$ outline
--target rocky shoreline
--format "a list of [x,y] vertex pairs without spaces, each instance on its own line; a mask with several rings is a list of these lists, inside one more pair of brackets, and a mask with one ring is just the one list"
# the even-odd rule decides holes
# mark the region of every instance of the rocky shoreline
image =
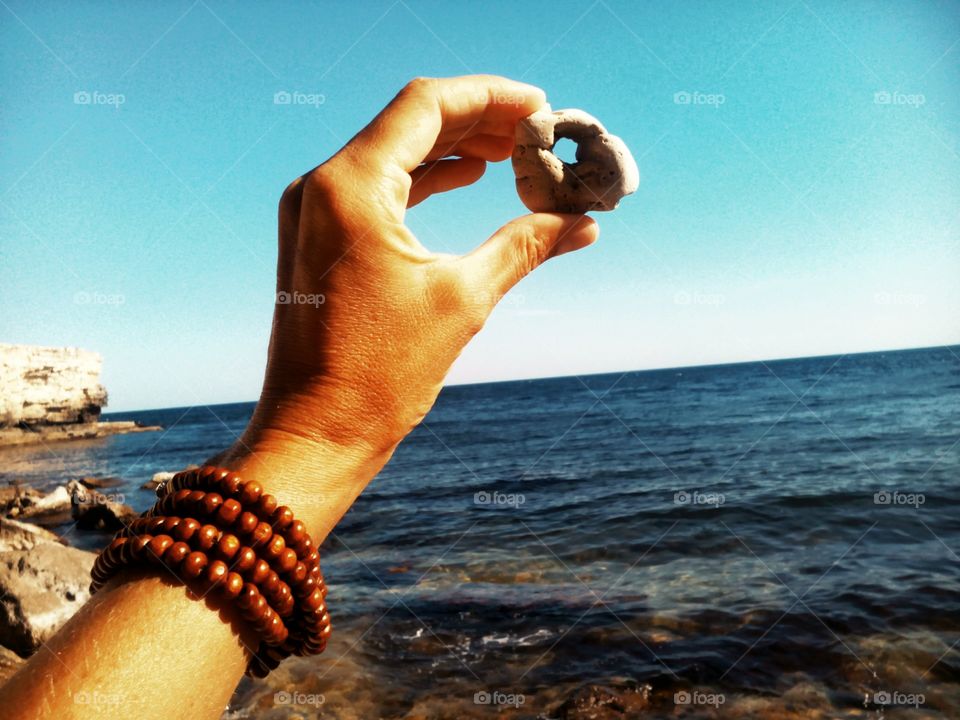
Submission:
[[101,438],[118,434],[161,431],[163,427],[142,425],[132,421],[107,421],[90,423],[77,423],[65,425],[50,425],[31,427],[0,428],[0,448],[74,440]]

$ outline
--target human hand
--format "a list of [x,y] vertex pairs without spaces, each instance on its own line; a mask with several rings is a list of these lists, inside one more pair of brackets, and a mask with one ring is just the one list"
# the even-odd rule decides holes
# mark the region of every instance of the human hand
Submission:
[[406,209],[435,194],[471,184],[484,173],[486,162],[510,158],[516,122],[545,104],[545,94],[537,88],[493,75],[414,80],[365,128],[331,159],[293,182],[284,192],[279,209],[278,296],[263,391],[254,416],[241,441],[218,461],[247,467],[257,455],[290,458],[291,482],[309,496],[315,489],[312,478],[327,478],[323,489],[342,513],[387,460],[399,442],[429,411],[455,358],[483,325],[497,301],[517,282],[548,258],[592,244],[599,234],[595,222],[586,216],[545,213],[529,214],[504,225],[476,250],[462,257],[429,252],[403,223]]

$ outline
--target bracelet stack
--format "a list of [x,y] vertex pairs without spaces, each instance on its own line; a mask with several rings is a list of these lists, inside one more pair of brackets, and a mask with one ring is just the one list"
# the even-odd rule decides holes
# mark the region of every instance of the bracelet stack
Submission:
[[158,502],[117,534],[107,548],[97,557],[92,570],[91,592],[95,592],[124,567],[163,567],[188,587],[198,599],[209,597],[222,606],[233,605],[258,634],[260,641],[246,670],[248,676],[263,677],[290,655],[310,655],[322,653],[332,630],[325,602],[327,591],[319,565],[319,553],[301,521],[295,519],[290,507],[278,506],[276,498],[265,493],[257,481],[244,482],[232,471],[208,466],[176,474],[170,481],[157,488]]

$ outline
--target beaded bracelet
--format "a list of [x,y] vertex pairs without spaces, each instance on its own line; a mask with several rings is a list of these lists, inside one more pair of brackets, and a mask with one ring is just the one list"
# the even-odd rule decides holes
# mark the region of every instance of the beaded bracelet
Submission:
[[199,598],[210,596],[219,605],[233,604],[258,635],[261,642],[245,673],[262,678],[290,654],[309,655],[322,653],[332,630],[326,604],[327,589],[319,566],[319,553],[301,522],[295,519],[289,507],[281,506],[254,481],[246,482],[230,471],[209,466],[176,474],[170,482],[157,488],[158,503],[120,531],[95,561],[92,571],[91,593],[97,591],[125,566],[164,567]]

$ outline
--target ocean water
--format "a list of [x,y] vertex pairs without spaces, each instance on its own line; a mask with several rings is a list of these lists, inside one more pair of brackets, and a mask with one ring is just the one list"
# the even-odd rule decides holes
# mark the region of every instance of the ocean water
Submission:
[[[243,681],[227,714],[232,717],[431,718],[570,718],[562,703],[586,685],[616,693],[621,711],[597,717],[960,717],[960,347],[919,350],[451,387],[327,540],[323,562],[335,635],[324,656],[289,661],[264,681]],[[0,481],[19,479],[47,488],[81,475],[118,476],[128,504],[144,510],[153,496],[139,486],[156,472],[200,461],[231,442],[250,416],[253,403],[118,414],[110,417],[162,424],[166,431],[0,453]],[[69,541],[94,548],[105,538],[63,527]]]

